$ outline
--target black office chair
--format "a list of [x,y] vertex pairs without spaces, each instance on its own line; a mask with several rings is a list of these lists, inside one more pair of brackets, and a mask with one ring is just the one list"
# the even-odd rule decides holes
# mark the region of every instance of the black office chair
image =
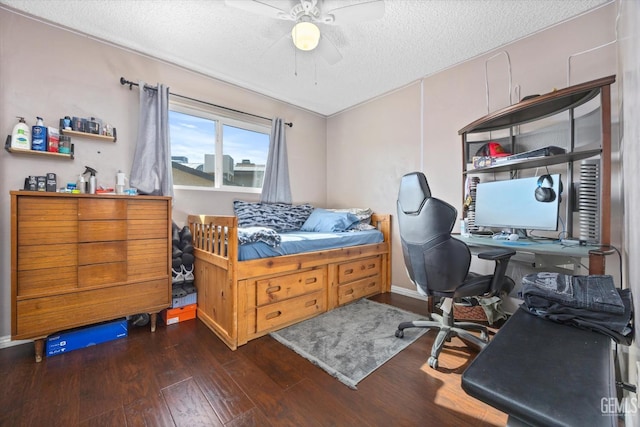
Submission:
[[[439,355],[445,342],[456,336],[469,345],[481,350],[488,341],[487,328],[480,324],[454,321],[452,306],[454,299],[468,297],[489,297],[498,295],[502,292],[510,292],[514,286],[513,280],[505,275],[509,260],[516,252],[508,249],[491,250],[476,255],[482,259],[495,261],[495,269],[493,275],[480,275],[469,272],[471,257],[470,250],[464,242],[454,238],[450,234],[457,218],[457,212],[454,207],[439,199],[432,197],[426,178],[421,172],[414,172],[403,176],[400,186],[397,203],[398,221],[405,264],[408,274],[420,293],[430,299],[436,297],[444,298],[441,308],[444,315],[430,313],[431,320],[421,320],[400,323],[395,335],[400,338],[404,335],[403,330],[412,327],[439,329],[428,363],[431,368],[437,369]],[[480,332],[480,337],[469,332],[470,331]]]

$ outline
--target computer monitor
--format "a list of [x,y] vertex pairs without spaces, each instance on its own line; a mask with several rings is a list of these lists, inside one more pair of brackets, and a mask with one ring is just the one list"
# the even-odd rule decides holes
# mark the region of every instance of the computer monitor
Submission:
[[[540,177],[513,179],[481,183],[477,184],[475,207],[475,226],[555,231],[558,225],[560,194],[560,174],[555,174],[551,176],[553,184],[546,178],[540,182]],[[545,188],[544,192],[548,194],[552,191],[554,196],[552,201],[538,201],[535,194],[538,187]]]

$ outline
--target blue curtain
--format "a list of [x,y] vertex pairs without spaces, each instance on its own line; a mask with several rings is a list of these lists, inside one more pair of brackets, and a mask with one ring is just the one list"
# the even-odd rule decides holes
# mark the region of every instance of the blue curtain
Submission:
[[285,124],[281,118],[274,118],[272,121],[272,127],[270,137],[270,144],[261,197],[261,202],[266,203],[286,203],[291,204],[291,193],[288,168],[288,164],[285,135]]
[[173,184],[171,162],[168,115],[169,88],[159,83],[157,88],[146,86],[144,82],[140,81],[140,102],[138,136],[130,176],[130,184],[132,188],[136,188],[141,194],[173,196]]

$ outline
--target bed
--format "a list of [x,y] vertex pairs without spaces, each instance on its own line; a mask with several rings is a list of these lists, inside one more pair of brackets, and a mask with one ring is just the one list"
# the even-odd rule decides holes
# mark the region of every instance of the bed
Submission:
[[[195,285],[197,289],[197,317],[215,333],[232,351],[253,339],[364,297],[390,291],[390,244],[391,216],[382,214],[372,214],[366,219],[371,229],[345,232],[286,230],[277,232],[281,239],[278,245],[268,245],[261,241],[239,244],[239,236],[245,228],[242,223],[248,217],[235,210],[236,215],[223,216],[209,215],[189,215],[187,221],[193,237],[195,264]],[[285,242],[294,242],[293,246],[300,245],[305,240],[313,241],[312,250],[300,252]],[[316,246],[319,240],[326,240],[327,246]]]

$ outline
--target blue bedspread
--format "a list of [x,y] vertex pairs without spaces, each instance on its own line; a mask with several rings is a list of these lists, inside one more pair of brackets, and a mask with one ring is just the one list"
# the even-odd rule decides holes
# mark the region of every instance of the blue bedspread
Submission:
[[238,257],[239,261],[249,260],[284,255],[289,255],[307,252],[316,251],[368,244],[373,244],[383,242],[383,234],[378,230],[366,230],[364,231],[328,233],[312,232],[302,232],[298,231],[281,233],[281,244],[277,247],[272,247],[265,243],[261,242],[239,245],[238,248]]

